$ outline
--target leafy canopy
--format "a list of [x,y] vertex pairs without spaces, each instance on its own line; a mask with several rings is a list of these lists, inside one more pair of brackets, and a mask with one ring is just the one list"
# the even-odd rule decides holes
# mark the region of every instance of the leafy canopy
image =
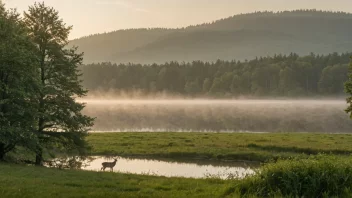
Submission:
[[15,10],[7,11],[0,1],[0,159],[2,159],[6,153],[14,149],[16,145],[20,145],[28,147],[33,147],[37,140],[33,133],[33,128],[35,121],[35,102],[33,104],[34,94],[38,86],[35,76],[36,76],[35,67],[35,49],[33,44],[27,36],[28,31],[24,27],[19,15]]
[[28,11],[24,13],[24,22],[29,31],[29,36],[31,40],[37,48],[36,53],[37,60],[36,65],[38,73],[37,78],[40,82],[40,86],[36,95],[37,111],[38,112],[36,133],[40,141],[36,149],[36,163],[41,164],[43,160],[43,152],[62,151],[68,152],[77,151],[82,153],[87,146],[84,139],[90,126],[92,126],[93,119],[80,113],[85,106],[75,101],[76,97],[82,97],[88,92],[82,88],[78,66],[82,63],[83,57],[83,53],[77,53],[77,48],[65,49],[68,42],[68,37],[72,27],[66,25],[60,17],[58,11],[51,7],[46,6],[44,2],[42,3],[37,3],[29,7]]

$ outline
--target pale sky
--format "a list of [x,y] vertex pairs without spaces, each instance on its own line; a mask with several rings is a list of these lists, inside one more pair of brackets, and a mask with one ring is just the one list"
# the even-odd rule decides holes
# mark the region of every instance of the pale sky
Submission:
[[[264,10],[275,11],[299,9],[319,9],[333,11],[339,11],[352,12],[352,0],[43,0],[46,4],[52,6],[59,11],[61,16],[68,25],[73,25],[74,28],[71,34],[70,39],[76,38],[96,33],[100,33],[112,31],[120,29],[150,27],[163,27],[170,28],[183,27],[208,22],[238,14]],[[21,12],[27,9],[29,5],[33,4],[36,0],[2,0],[6,5],[7,8],[16,8]]]

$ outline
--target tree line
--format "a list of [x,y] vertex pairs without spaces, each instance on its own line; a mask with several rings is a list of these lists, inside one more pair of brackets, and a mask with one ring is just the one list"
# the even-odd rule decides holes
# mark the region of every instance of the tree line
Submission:
[[59,14],[54,8],[47,6],[43,3],[36,3],[27,10],[22,16],[14,10],[7,10],[0,0],[0,161],[8,152],[19,150],[24,153],[23,149],[32,154],[35,164],[42,165],[46,157],[52,156],[59,153],[74,153],[81,154],[88,148],[85,139],[87,131],[92,125],[93,119],[80,113],[85,105],[76,102],[75,97],[83,97],[87,92],[81,85],[79,66],[82,61],[83,54],[77,53],[76,48],[66,49],[69,34],[72,27],[68,26],[60,19]]
[[327,55],[318,55],[312,54],[305,56],[300,56],[294,53],[287,55],[277,55],[270,57],[262,57],[247,61],[225,61],[219,60],[215,62],[210,62],[196,61],[187,63],[183,62],[170,62],[163,64],[153,64],[149,65],[135,64],[114,64],[109,62],[92,64],[85,65],[81,67],[83,73],[84,87],[93,90],[116,90],[131,91],[140,90],[146,93],[168,92],[193,96],[280,96],[288,97],[305,96],[340,96],[344,95],[344,84],[348,78],[348,64],[352,53],[334,53]]

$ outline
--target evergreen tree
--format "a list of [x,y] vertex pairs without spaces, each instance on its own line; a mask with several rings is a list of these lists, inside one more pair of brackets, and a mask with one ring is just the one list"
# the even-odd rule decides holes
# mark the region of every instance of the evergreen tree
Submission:
[[39,73],[38,77],[40,81],[40,88],[37,95],[38,110],[37,131],[37,135],[40,141],[35,150],[36,154],[36,164],[41,166],[43,159],[43,152],[48,151],[56,150],[68,152],[78,151],[80,153],[84,152],[86,147],[85,138],[88,130],[92,125],[93,119],[82,114],[81,112],[84,108],[84,104],[76,102],[75,98],[84,96],[87,92],[81,85],[79,78],[80,74],[77,67],[82,63],[82,58],[83,54],[77,53],[77,48],[67,49],[65,47],[68,43],[68,37],[72,27],[66,25],[59,17],[59,13],[54,8],[48,7],[44,3],[36,3],[29,8],[28,12],[24,13],[24,21],[30,32],[31,41],[37,45],[37,56],[38,60],[37,65]]
[[117,64],[106,63],[92,64],[81,67],[83,73],[84,85],[86,88],[94,90],[99,89],[106,90],[110,89],[114,90],[133,91],[138,90],[142,92],[165,92],[181,94],[185,94],[191,96],[260,96],[309,96],[320,95],[343,96],[343,83],[347,78],[346,71],[348,68],[349,59],[347,57],[352,53],[340,54],[335,54],[317,56],[313,54],[299,57],[295,53],[289,56],[281,55],[276,55],[273,57],[262,57],[252,60],[243,62],[239,61],[223,61],[219,60],[211,63],[199,61],[194,61],[190,63],[181,63],[173,62],[162,64],[145,65],[135,64]]

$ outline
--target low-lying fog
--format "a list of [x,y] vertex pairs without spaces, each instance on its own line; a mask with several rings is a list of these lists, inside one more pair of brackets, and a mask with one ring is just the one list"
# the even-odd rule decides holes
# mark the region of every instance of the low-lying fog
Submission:
[[352,122],[344,111],[348,104],[343,100],[233,100],[179,99],[175,100],[157,99],[144,100],[140,99],[121,99],[117,100],[111,99],[106,100],[94,99],[85,99],[79,101],[87,103],[87,107],[84,112],[88,115],[96,117],[95,126],[91,129],[94,131],[112,131],[116,132],[127,131],[192,131],[199,132],[203,131],[222,132],[238,132],[242,131],[255,132],[318,132],[341,133],[352,131]]

